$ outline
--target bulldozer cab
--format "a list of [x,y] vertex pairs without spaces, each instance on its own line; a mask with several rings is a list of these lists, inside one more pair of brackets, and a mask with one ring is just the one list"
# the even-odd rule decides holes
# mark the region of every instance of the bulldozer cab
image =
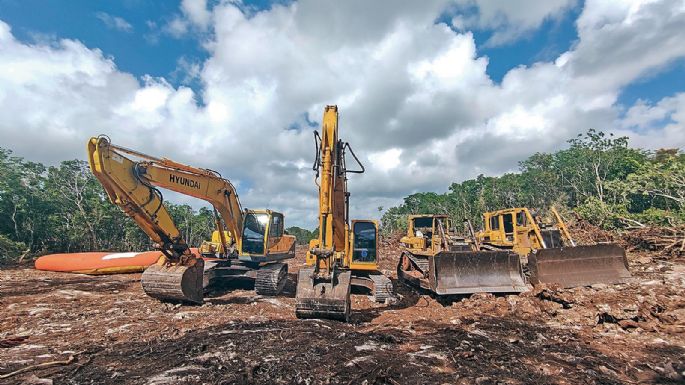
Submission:
[[483,214],[484,230],[478,234],[479,242],[495,245],[499,247],[511,249],[521,255],[526,255],[533,249],[543,248],[539,241],[542,236],[535,218],[527,208],[514,208],[492,212],[488,212]]
[[289,258],[294,256],[294,238],[284,236],[284,221],[283,214],[269,210],[246,210],[244,217],[242,230],[243,232],[242,241],[239,246],[239,259],[243,261],[252,262],[268,262],[281,259]]
[[378,249],[377,247],[378,241],[378,227],[376,221],[366,220],[353,220],[352,225],[350,241],[350,247],[352,251],[351,258],[350,268],[354,270],[377,270]]
[[527,290],[519,256],[509,251],[485,251],[477,250],[474,244],[456,236],[450,220],[447,215],[414,215],[409,217],[407,235],[400,240],[405,246],[398,267],[398,277],[411,284],[431,291],[439,295],[470,294],[478,292],[521,292]]
[[[407,235],[401,239],[401,242],[411,249],[426,251],[432,253],[436,253],[440,251],[444,242],[442,239],[442,234],[446,236],[452,234],[452,223],[450,219],[447,215],[410,215],[408,223]],[[442,225],[442,233],[440,229]]]

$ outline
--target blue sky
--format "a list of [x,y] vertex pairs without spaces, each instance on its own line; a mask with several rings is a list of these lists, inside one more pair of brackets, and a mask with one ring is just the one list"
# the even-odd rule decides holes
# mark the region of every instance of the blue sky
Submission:
[[[193,34],[176,38],[164,33],[162,29],[164,24],[179,14],[179,1],[152,1],[134,0],[112,1],[76,0],[64,1],[18,0],[0,0],[0,18],[11,25],[16,38],[26,42],[33,42],[37,39],[67,38],[82,41],[88,48],[98,48],[107,56],[111,56],[120,70],[141,76],[146,74],[157,77],[164,77],[171,81],[176,79],[171,76],[177,68],[177,61],[182,57],[195,61],[206,59],[207,54]],[[123,19],[132,26],[132,31],[124,31],[109,27],[97,16],[102,13]]]
[[[210,56],[202,45],[202,35],[190,34],[176,37],[164,31],[165,25],[179,15],[180,1],[155,1],[133,0],[112,1],[78,0],[63,1],[27,0],[0,0],[0,19],[10,24],[16,37],[27,43],[52,39],[75,39],[84,43],[87,47],[100,49],[106,56],[112,57],[120,70],[139,76],[147,75],[162,77],[176,86],[184,83],[183,69],[179,67],[179,59],[192,63],[201,63]],[[521,65],[527,66],[539,61],[549,61],[571,48],[578,38],[575,23],[583,4],[579,3],[560,17],[545,20],[542,25],[512,43],[495,46],[485,44],[495,31],[485,29],[473,29],[479,55],[489,57],[487,73],[498,84],[509,70]],[[628,106],[640,99],[655,102],[682,89],[685,82],[685,60],[679,60],[629,85],[620,92],[619,103]],[[267,10],[274,4],[289,4],[288,0],[275,1],[256,0],[243,2],[254,11]],[[107,25],[102,19],[102,15],[121,18],[131,25],[131,30],[120,30]],[[195,82],[189,82],[189,86],[198,91],[200,86]],[[446,22],[444,18],[437,22]]]
[[[52,164],[82,156],[85,139],[105,132],[118,144],[197,166],[218,170],[236,184],[246,207],[272,207],[286,212],[292,223],[308,227],[315,222],[316,192],[312,179],[312,130],[318,127],[324,105],[340,105],[342,139],[350,142],[368,171],[350,180],[353,213],[365,218],[379,206],[390,207],[416,191],[444,191],[450,183],[483,174],[496,175],[517,170],[517,162],[536,152],[551,152],[567,146],[566,140],[593,128],[629,136],[632,144],[644,148],[685,147],[685,10],[672,0],[550,0],[544,1],[435,0],[409,1],[381,0],[300,0],[295,6],[275,7],[269,1],[236,2],[213,0],[154,1],[36,0],[0,0],[0,128],[1,146],[31,160]],[[61,39],[73,39],[77,44],[60,44]],[[115,70],[99,53],[117,65]]]

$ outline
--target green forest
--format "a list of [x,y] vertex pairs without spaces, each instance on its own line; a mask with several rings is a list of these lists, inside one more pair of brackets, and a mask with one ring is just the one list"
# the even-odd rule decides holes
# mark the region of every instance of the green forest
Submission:
[[[450,185],[449,191],[443,194],[425,192],[408,195],[400,206],[386,209],[381,221],[384,233],[403,229],[406,224],[406,215],[420,213],[447,213],[456,222],[470,218],[478,227],[482,212],[514,206],[544,208],[554,205],[567,211],[572,210],[591,223],[610,229],[646,224],[653,225],[677,225],[685,222],[685,155],[677,149],[650,151],[628,147],[628,139],[591,130],[586,133],[568,141],[568,147],[554,153],[537,153],[519,163],[519,171],[496,177],[483,176]],[[100,250],[132,251],[151,249],[151,244],[147,236],[115,206],[110,203],[103,189],[91,173],[86,162],[78,160],[63,161],[57,166],[47,166],[14,156],[10,150],[0,148],[0,263],[23,261],[48,253]],[[195,245],[209,237],[214,225],[212,211],[206,207],[196,211],[189,206],[165,203],[188,243]],[[291,226],[287,231],[297,236],[299,243],[305,243],[318,232]]]
[[476,178],[457,183],[452,183],[446,193],[420,192],[405,197],[401,205],[387,209],[382,218],[382,227],[385,233],[406,228],[406,215],[411,214],[440,213],[449,215],[456,224],[467,219],[479,228],[483,212],[512,207],[523,207],[545,209],[554,206],[567,213],[572,211],[591,223],[606,229],[616,229],[646,225],[663,225],[674,226],[685,222],[685,155],[677,149],[663,149],[652,151],[629,147],[627,137],[618,137],[595,130],[590,130],[568,141],[568,147],[553,153],[536,153],[518,163],[519,171],[496,177],[480,175]]

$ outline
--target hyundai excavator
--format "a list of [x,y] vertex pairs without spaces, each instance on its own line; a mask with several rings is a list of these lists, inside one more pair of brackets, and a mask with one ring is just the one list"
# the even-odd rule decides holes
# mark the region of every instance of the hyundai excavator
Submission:
[[[106,136],[92,138],[86,143],[91,171],[102,185],[112,203],[121,208],[152,240],[155,248],[161,251],[163,257],[144,271],[141,281],[144,290],[149,296],[165,301],[203,303],[204,289],[221,279],[245,278],[254,280],[256,293],[266,295],[277,295],[283,288],[287,275],[287,265],[281,261],[294,257],[295,237],[284,234],[284,219],[282,214],[269,210],[243,210],[233,184],[215,171],[188,166],[165,158],[158,158],[112,144]],[[216,225],[211,241],[205,242],[200,248],[201,256],[194,254],[174,223],[168,210],[163,204],[163,196],[160,187],[209,202],[213,206]]]
[[[319,187],[319,237],[310,241],[306,258],[306,267],[299,270],[296,297],[296,317],[301,318],[323,318],[349,321],[351,308],[350,297],[352,286],[367,288],[377,302],[383,302],[393,295],[392,282],[378,271],[378,227],[376,221],[366,220],[353,220],[350,226],[349,215],[349,200],[350,194],[347,189],[347,173],[364,173],[364,168],[348,144],[338,138],[338,106],[329,106],[325,108],[320,136],[315,130],[316,155],[313,169],[316,173],[315,181]],[[348,150],[360,168],[355,170],[348,169],[346,163],[346,154]]]
[[510,251],[482,251],[474,239],[472,226],[468,223],[471,234],[471,239],[457,236],[447,215],[409,215],[407,234],[400,239],[402,250],[397,269],[399,280],[438,295],[470,294],[480,292],[503,293],[518,293],[528,290],[519,255]]
[[604,244],[577,246],[563,220],[555,208],[550,208],[554,223],[542,223],[539,216],[533,214],[526,208],[510,208],[497,211],[483,213],[484,229],[477,234],[477,241],[482,249],[499,250],[510,250],[520,255],[527,263],[531,283],[555,283],[565,287],[585,286],[597,283],[621,283],[630,277],[625,250],[616,244]]

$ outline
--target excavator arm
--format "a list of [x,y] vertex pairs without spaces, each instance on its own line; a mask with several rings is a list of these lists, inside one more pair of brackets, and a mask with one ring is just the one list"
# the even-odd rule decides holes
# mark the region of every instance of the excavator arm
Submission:
[[[307,254],[307,264],[314,267],[301,269],[298,275],[296,315],[301,318],[328,318],[348,321],[350,313],[350,299],[352,250],[349,220],[349,193],[347,189],[347,173],[363,173],[364,169],[349,145],[338,138],[338,106],[330,105],[325,107],[320,135],[315,131],[316,154],[313,169],[316,173],[317,184],[319,188],[319,237],[310,243],[310,249]],[[361,169],[347,169],[345,154],[348,149]]]
[[[157,158],[111,144],[107,137],[90,138],[87,146],[91,170],[103,186],[111,201],[128,214],[153,241],[166,258],[146,270],[142,279],[143,287],[149,295],[165,300],[177,300],[202,303],[202,288],[203,260],[193,255],[164,205],[162,192],[158,188],[166,189],[207,201],[213,206],[232,235],[231,241],[241,243],[243,212],[233,185],[214,171],[191,167],[163,158]],[[223,238],[224,250],[229,250],[229,246]],[[135,162],[129,156],[139,159]],[[217,228],[223,236],[223,229]],[[221,222],[217,219],[218,228]]]

